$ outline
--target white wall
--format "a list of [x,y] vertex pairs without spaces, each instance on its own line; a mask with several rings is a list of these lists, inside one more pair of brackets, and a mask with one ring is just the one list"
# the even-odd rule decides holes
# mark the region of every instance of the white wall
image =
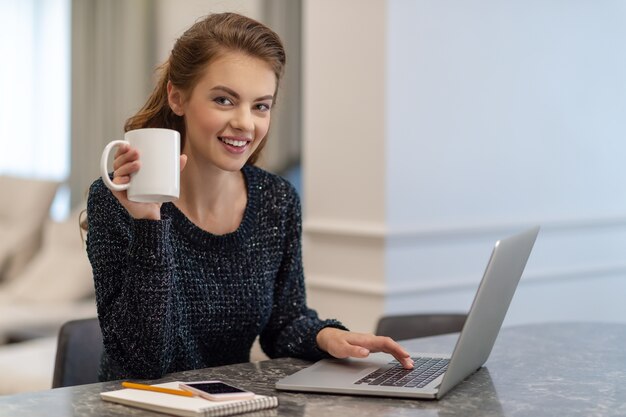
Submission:
[[626,3],[620,0],[598,1],[535,0],[411,1],[393,0],[388,2],[386,123],[387,129],[387,216],[389,227],[411,225],[418,229],[488,226],[523,222],[592,219],[626,215],[623,160],[626,153],[626,54],[623,49],[626,38]]
[[[626,309],[619,296],[626,288],[626,170],[622,161],[626,153],[626,53],[622,50],[626,34],[626,3],[619,0],[598,1],[392,0],[347,5],[321,1],[307,1],[309,53],[306,105],[319,110],[307,112],[305,149],[314,148],[305,175],[307,202],[307,233],[311,242],[308,252],[312,296],[321,312],[331,315],[343,314],[330,294],[332,286],[344,288],[344,299],[367,297],[384,300],[384,307],[349,312],[351,319],[360,326],[375,322],[375,314],[440,310],[467,310],[496,239],[536,223],[543,227],[507,320],[507,324],[541,320],[626,320]],[[352,237],[352,251],[365,240],[383,242],[384,272],[373,283],[340,278],[351,266],[338,257],[319,259],[323,241],[349,244]],[[355,207],[348,197],[336,196],[342,188],[377,198],[383,192],[384,215],[361,227],[353,222],[372,210],[368,205],[341,224],[346,209]],[[384,126],[380,137],[370,136],[353,152],[335,153],[336,128],[378,129],[378,122]],[[382,172],[383,186],[374,181],[368,187],[354,177],[367,171]],[[324,19],[355,24],[350,31],[318,27]],[[382,49],[365,34],[360,40],[352,35],[366,33],[365,27],[385,39]],[[327,275],[338,274],[337,284],[329,285],[316,273],[323,264]],[[363,100],[365,92],[381,88],[386,92],[382,100]],[[317,153],[323,151],[330,173],[320,177]],[[322,109],[318,89],[339,96]],[[378,147],[376,158],[363,165],[363,155]],[[376,258],[362,250],[359,257],[366,263]],[[335,175],[335,164],[342,166],[347,176]],[[380,62],[384,62],[383,77],[377,76]],[[331,66],[323,60],[337,55]]]
[[[387,31],[387,223],[391,229],[386,278],[392,290],[397,286],[403,289],[405,303],[390,297],[387,311],[428,310],[436,307],[425,299],[439,298],[444,307],[468,306],[490,252],[491,240],[535,222],[544,226],[509,320],[519,322],[555,317],[574,319],[626,319],[626,309],[606,294],[607,288],[626,289],[626,259],[626,171],[622,162],[626,151],[626,58],[622,42],[626,37],[626,4],[621,1],[516,1],[480,0],[457,2],[393,0],[388,2]],[[406,299],[412,289],[415,300]],[[428,292],[438,288],[437,297]]]

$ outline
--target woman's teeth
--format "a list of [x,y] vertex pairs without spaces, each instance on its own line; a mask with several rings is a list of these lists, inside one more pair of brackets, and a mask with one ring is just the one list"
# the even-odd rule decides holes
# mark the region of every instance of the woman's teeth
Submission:
[[247,143],[247,141],[242,141],[234,140],[227,138],[220,137],[219,139],[223,142],[232,146],[238,147],[242,147],[246,145]]

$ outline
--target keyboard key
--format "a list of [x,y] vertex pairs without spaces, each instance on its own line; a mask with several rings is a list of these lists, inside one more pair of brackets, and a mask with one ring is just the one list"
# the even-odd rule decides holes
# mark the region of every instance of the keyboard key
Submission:
[[414,368],[410,370],[405,369],[396,361],[389,362],[395,366],[385,371],[384,368],[378,369],[359,380],[354,384],[362,384],[388,386],[409,387],[424,387],[446,371],[450,359],[428,358],[412,358],[414,361]]

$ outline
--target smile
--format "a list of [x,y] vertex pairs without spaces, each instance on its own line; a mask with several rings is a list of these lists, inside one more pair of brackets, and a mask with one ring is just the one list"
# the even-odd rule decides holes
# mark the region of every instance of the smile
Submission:
[[245,146],[249,143],[247,140],[240,140],[232,139],[224,137],[218,137],[220,141],[221,141],[226,144],[236,147],[241,148]]

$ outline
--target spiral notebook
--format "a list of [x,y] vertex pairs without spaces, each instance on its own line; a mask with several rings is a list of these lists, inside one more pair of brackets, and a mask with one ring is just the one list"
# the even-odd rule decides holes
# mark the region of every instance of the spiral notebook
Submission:
[[[131,389],[121,389],[113,391],[104,392],[100,394],[103,400],[162,413],[186,417],[194,417],[198,416],[209,417],[228,416],[248,412],[273,408],[278,406],[278,397],[257,395],[253,399],[226,401],[212,401],[199,397],[186,397],[156,392]],[[154,385],[160,387],[178,389],[180,381]]]

